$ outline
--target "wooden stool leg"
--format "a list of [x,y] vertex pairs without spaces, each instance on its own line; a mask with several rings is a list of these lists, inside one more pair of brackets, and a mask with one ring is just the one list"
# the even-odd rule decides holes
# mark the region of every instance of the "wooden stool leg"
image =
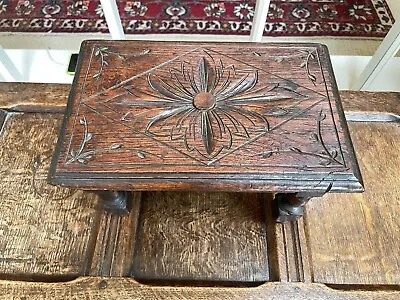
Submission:
[[277,193],[274,200],[275,204],[275,217],[277,222],[282,223],[294,221],[302,217],[304,213],[304,206],[311,198],[316,197],[322,196],[322,194],[300,192],[298,193]]
[[126,191],[112,191],[106,190],[104,191],[98,191],[96,192],[100,197],[102,199],[102,203],[103,207],[107,212],[120,215],[128,214],[130,210],[130,204],[129,202],[131,198],[131,193]]

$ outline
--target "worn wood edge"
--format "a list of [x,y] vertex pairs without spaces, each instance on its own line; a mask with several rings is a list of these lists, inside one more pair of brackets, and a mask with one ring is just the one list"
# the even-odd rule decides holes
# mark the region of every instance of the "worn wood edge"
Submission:
[[344,91],[340,91],[340,94],[347,121],[378,121],[383,122],[400,121],[400,93],[392,92],[376,92]]
[[196,299],[274,299],[336,299],[361,299],[365,300],[374,299],[400,299],[400,286],[383,287],[378,287],[374,290],[363,290],[356,288],[342,290],[334,289],[320,283],[288,283],[272,282],[263,284],[257,287],[244,288],[220,287],[193,287],[153,286],[141,284],[133,279],[125,278],[81,277],[72,281],[56,283],[10,281],[0,281],[0,299],[18,298],[25,299],[63,299],[67,298],[72,299]]
[[53,112],[63,112],[67,103],[68,96],[71,86],[70,84],[53,84],[31,83],[4,83],[0,83],[0,109],[5,109],[14,111],[29,112],[44,112],[48,111]]
[[1,136],[5,125],[7,116],[7,112],[3,110],[0,109],[0,136]]
[[[332,90],[334,101],[335,101],[338,118],[335,123],[338,122],[342,129],[342,133],[344,137],[344,142],[348,148],[349,166],[352,171],[354,176],[362,187],[362,191],[364,191],[364,186],[361,174],[355,154],[349,131],[348,124],[345,118],[345,114],[342,103],[339,91],[337,85],[328,49],[325,45],[322,49],[323,49],[321,57],[326,59],[327,63],[328,70],[329,70],[325,76],[331,80],[329,80],[332,84]],[[328,100],[330,98],[327,93]],[[331,103],[331,99],[329,102]]]
[[[50,184],[71,187],[77,187],[86,186],[86,189],[96,190],[101,189],[124,190],[128,185],[131,191],[152,190],[201,191],[207,190],[212,191],[224,191],[229,192],[234,187],[242,191],[271,192],[281,192],[316,191],[324,193],[329,189],[332,192],[363,192],[364,188],[357,172],[355,174],[351,173],[321,173],[311,172],[308,174],[298,174],[288,173],[276,175],[271,173],[230,173],[210,174],[206,177],[202,177],[204,174],[192,173],[123,173],[98,173],[56,172],[58,156],[54,156],[49,172],[48,181]],[[162,174],[165,178],[157,178]],[[60,153],[57,149],[55,153]],[[250,179],[251,183],[246,182]],[[167,183],[164,179],[168,179]]]

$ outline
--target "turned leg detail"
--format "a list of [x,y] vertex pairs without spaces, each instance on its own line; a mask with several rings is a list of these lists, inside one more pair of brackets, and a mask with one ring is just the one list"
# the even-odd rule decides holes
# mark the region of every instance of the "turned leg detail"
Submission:
[[277,193],[274,200],[275,204],[275,216],[277,222],[282,223],[294,221],[302,217],[304,213],[304,206],[310,199],[314,197],[319,197],[323,195],[319,193],[300,192],[296,193]]
[[102,205],[105,210],[110,213],[121,215],[128,214],[130,210],[130,205],[131,193],[126,191],[113,191],[105,190],[103,191],[98,191],[96,192],[100,197],[102,200]]

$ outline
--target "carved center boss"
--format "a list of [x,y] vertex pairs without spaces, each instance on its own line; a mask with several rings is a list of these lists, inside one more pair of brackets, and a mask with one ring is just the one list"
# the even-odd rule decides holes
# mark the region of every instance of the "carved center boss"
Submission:
[[148,190],[257,191],[276,193],[278,221],[294,220],[303,213],[303,206],[311,197],[320,196],[329,191],[342,192],[359,192],[363,190],[360,175],[348,133],[326,47],[315,44],[204,44],[144,42],[128,41],[121,42],[87,41],[82,46],[77,70],[64,121],[48,178],[51,183],[91,190],[101,190],[107,208],[124,209],[129,193],[120,191]]

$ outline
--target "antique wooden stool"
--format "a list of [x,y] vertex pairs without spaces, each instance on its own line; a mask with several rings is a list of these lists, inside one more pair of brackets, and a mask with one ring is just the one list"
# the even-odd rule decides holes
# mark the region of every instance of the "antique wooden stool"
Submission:
[[348,133],[327,49],[320,44],[280,44],[147,42],[139,41],[85,41],[81,48],[78,65],[63,124],[49,174],[49,183],[87,190],[96,190],[103,199],[105,208],[121,214],[129,209],[129,192],[161,190],[260,192],[275,193],[277,221],[282,222],[294,220],[303,214],[305,203],[312,197],[321,196],[327,192],[363,192],[362,180]]

